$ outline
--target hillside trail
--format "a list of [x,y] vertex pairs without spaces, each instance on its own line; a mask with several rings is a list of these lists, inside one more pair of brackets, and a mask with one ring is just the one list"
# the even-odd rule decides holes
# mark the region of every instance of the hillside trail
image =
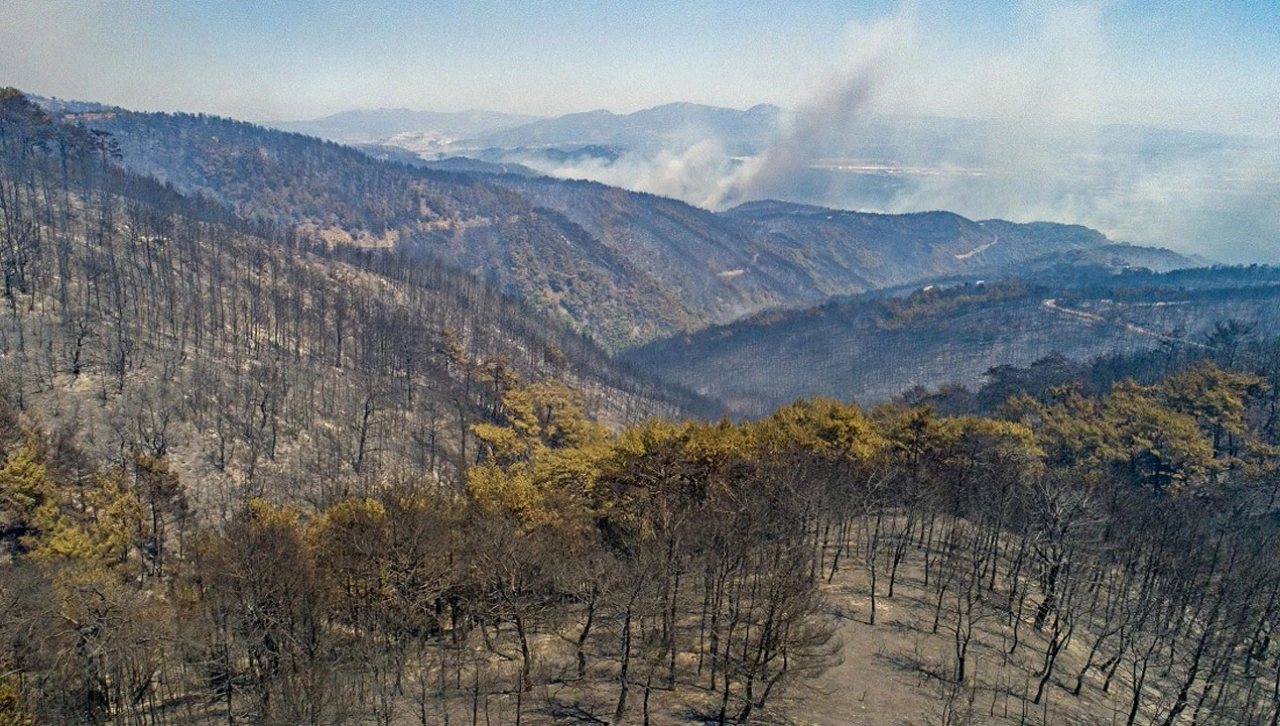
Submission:
[[999,239],[998,235],[994,236],[993,237],[992,241],[985,243],[967,252],[961,253],[954,254],[955,259],[960,260],[968,259],[991,248],[998,243]]
[[1042,301],[1042,306],[1052,311],[1096,324],[1118,323],[1130,331],[1145,336],[1168,342],[1173,342],[1204,349],[1209,348],[1204,344],[1184,338],[1153,330],[1125,321],[1110,320],[1099,315],[1058,305],[1056,298],[1047,298]]

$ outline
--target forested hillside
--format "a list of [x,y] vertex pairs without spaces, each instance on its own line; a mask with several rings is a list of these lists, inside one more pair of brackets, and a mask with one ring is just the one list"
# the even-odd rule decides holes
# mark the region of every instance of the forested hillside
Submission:
[[563,316],[610,346],[695,326],[699,318],[657,280],[633,266],[559,214],[534,207],[518,195],[471,177],[377,161],[356,149],[215,117],[136,113],[114,110],[64,117],[111,133],[119,143],[122,163],[131,170],[171,183],[182,192],[205,194],[234,207],[239,214],[272,219],[330,243],[397,249],[412,257],[443,262],[495,282],[504,290]]
[[539,206],[558,211],[638,267],[662,278],[710,322],[727,322],[754,311],[781,303],[808,300],[846,289],[851,281],[845,280],[845,285],[817,285],[812,271],[790,259],[780,258],[774,250],[758,241],[755,228],[673,199],[622,190],[597,183],[511,175],[489,177],[494,184],[513,190]]
[[555,378],[581,392],[590,415],[614,425],[646,416],[715,413],[712,404],[627,370],[570,328],[443,265],[343,246],[332,249],[287,227],[235,215],[214,201],[180,196],[173,189],[115,167],[115,139],[68,125],[54,125],[17,93],[7,92],[0,101],[0,193],[4,197],[0,233],[6,306],[0,330],[3,374],[22,409],[40,412],[50,429],[75,428],[79,448],[119,461],[136,451],[179,459],[181,472],[207,482],[197,494],[208,497],[229,487],[264,493],[269,482],[297,499],[307,487],[347,489],[408,469],[441,481],[456,481],[476,451],[468,426],[496,417],[506,388]]
[[1144,267],[1160,271],[1198,266],[1197,262],[1165,249],[1113,244],[1097,231],[1078,226],[1047,223],[1018,224],[997,220],[976,222],[945,212],[899,215],[873,214],[770,201],[751,203],[717,214],[671,199],[621,190],[593,182],[571,181],[521,175],[487,177],[494,183],[518,192],[535,204],[560,212],[638,267],[671,282],[695,310],[709,311],[711,322],[725,323],[764,307],[781,304],[791,306],[822,299],[951,276],[1002,276],[1016,271],[1064,266]]
[[657,342],[627,353],[627,358],[644,369],[725,401],[730,409],[742,415],[760,415],[796,397],[823,394],[875,403],[917,386],[936,387],[947,382],[977,388],[990,368],[1003,365],[1027,365],[1054,352],[1080,362],[1102,355],[1170,346],[1201,347],[1216,324],[1236,320],[1263,336],[1280,334],[1280,272],[1273,268],[1213,268],[1158,274],[1137,270],[1117,275],[1054,267],[1040,276],[981,284],[967,283],[947,288],[930,286],[905,297],[856,298],[797,311],[763,313],[739,322]]
[[[727,212],[728,217],[747,221],[760,228],[772,245],[795,258],[807,260],[809,266],[824,276],[825,286],[858,291],[898,285],[931,278],[963,273],[998,274],[1045,255],[1098,248],[1109,242],[1100,232],[1079,226],[1044,223],[1023,225],[996,220],[975,222],[946,211],[899,215],[864,214],[803,205],[767,201],[744,204]],[[853,275],[854,286],[841,279],[841,275]]]

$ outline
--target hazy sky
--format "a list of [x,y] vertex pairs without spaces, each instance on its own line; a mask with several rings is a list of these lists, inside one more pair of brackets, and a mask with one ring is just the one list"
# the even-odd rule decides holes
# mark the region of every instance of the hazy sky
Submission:
[[681,99],[743,108],[761,102],[799,106],[848,73],[874,73],[873,106],[879,110],[962,116],[1038,116],[1280,135],[1280,3],[1276,0],[1119,0],[1083,3],[920,0],[916,2],[813,0],[774,3],[592,0],[367,2],[350,0],[309,3],[260,0],[0,0],[0,82],[44,95],[106,102],[139,109],[201,111],[260,121],[307,118],[351,108],[398,107],[438,110],[490,109],[550,115],[599,108],[627,111]]

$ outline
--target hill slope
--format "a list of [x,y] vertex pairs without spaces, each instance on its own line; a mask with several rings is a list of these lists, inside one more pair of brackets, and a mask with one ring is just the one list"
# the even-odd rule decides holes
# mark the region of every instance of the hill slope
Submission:
[[[6,215],[0,220],[6,311],[0,318],[0,371],[22,407],[42,412],[48,426],[77,426],[86,440],[79,445],[112,461],[137,450],[174,457],[183,473],[215,492],[234,485],[252,492],[266,480],[288,489],[300,483],[278,472],[309,472],[309,481],[338,489],[411,470],[451,482],[477,453],[469,425],[500,416],[502,394],[513,385],[556,377],[582,392],[589,413],[612,424],[654,415],[715,414],[715,406],[627,369],[565,325],[455,269],[389,254],[314,245],[270,224],[244,219],[208,199],[192,198],[110,164],[110,141],[69,125],[54,125],[17,93],[0,96],[0,186]],[[289,491],[290,498],[324,497],[332,491]]]
[[654,343],[628,353],[628,359],[647,370],[720,399],[739,415],[759,415],[797,397],[822,394],[874,404],[915,386],[931,387],[950,382],[976,387],[991,367],[1006,365],[1025,366],[1054,352],[1079,361],[1102,355],[1172,345],[1198,345],[1217,322],[1239,319],[1261,333],[1280,333],[1280,270],[1269,268],[1226,268],[1184,271],[1164,275],[1136,272],[1079,281],[1079,272],[1064,273],[1075,283],[1058,280],[967,285],[947,290],[928,289],[904,298],[861,298],[797,311],[766,313],[736,323]]
[[298,135],[212,117],[116,111],[64,116],[67,121],[82,122],[111,133],[119,142],[125,167],[172,184],[183,192],[206,194],[233,206],[241,214],[275,219],[328,242],[400,249],[413,256],[439,260],[498,283],[504,290],[561,315],[613,347],[696,326],[701,319],[657,280],[632,265],[558,213],[534,207],[519,195],[470,176],[382,163],[356,150]]

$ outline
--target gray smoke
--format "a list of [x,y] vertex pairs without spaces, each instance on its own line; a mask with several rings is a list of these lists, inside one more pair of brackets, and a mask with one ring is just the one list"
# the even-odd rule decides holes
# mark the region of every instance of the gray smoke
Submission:
[[850,132],[856,130],[856,121],[867,100],[872,88],[870,72],[862,72],[847,78],[831,92],[797,111],[775,141],[762,154],[745,162],[733,177],[721,186],[723,196],[710,200],[712,208],[723,208],[749,200],[787,196],[794,191],[796,175],[801,174],[826,155],[839,152],[849,141]]

